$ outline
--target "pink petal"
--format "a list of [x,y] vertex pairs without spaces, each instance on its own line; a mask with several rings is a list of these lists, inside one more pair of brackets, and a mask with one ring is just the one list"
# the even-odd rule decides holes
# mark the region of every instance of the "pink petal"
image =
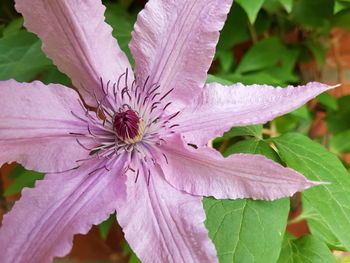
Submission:
[[207,72],[212,62],[219,36],[219,30],[221,30],[232,3],[232,0],[205,0],[201,1],[189,0],[150,0],[143,11],[139,13],[132,36],[132,40],[129,46],[136,62],[135,74],[144,82],[150,75],[149,84],[158,83],[162,87],[164,92],[176,88],[169,97],[180,105],[179,106],[187,104],[193,97],[199,93],[205,82],[207,77]]
[[296,191],[301,191],[319,183],[317,182],[308,181],[303,175],[291,169],[286,168],[275,162],[261,155],[239,154],[235,154],[226,158],[222,157],[220,153],[213,149],[208,147],[202,147],[195,149],[184,144],[182,140],[179,136],[167,137],[167,143],[161,147],[166,157],[167,162],[162,167],[167,181],[176,188],[191,194],[202,196],[212,196],[219,199],[226,198],[234,199],[241,198],[249,198],[263,200],[270,200],[293,195]]
[[195,144],[202,145],[206,144],[209,140],[220,136],[233,126],[241,126],[266,123],[276,117],[287,113],[301,106],[314,97],[323,92],[334,87],[319,83],[313,82],[306,85],[297,87],[289,86],[285,88],[274,87],[266,85],[255,85],[245,86],[240,83],[230,86],[223,86],[217,83],[211,83],[205,86],[202,93],[192,104],[182,111],[178,121],[179,126],[176,131],[184,134],[187,141]]
[[22,197],[8,214],[4,216],[3,225],[0,231],[0,252],[2,263],[41,263],[52,262],[53,257],[61,257],[67,254],[71,248],[74,234],[86,234],[93,224],[98,224],[108,218],[115,210],[117,194],[123,191],[117,179],[121,174],[117,171],[121,169],[120,164],[116,165],[112,171],[108,172],[104,169],[95,170],[103,164],[95,162],[90,162],[77,169],[66,173],[46,175],[44,180],[38,181],[34,189],[25,188],[22,192]]
[[135,184],[135,174],[128,173],[127,178],[127,196],[121,197],[118,204],[117,211],[117,218],[119,223],[122,227],[128,242],[140,260],[144,263],[161,263],[165,262],[188,263],[194,262],[209,263],[213,263],[217,262],[215,247],[208,236],[208,232],[204,225],[205,215],[202,205],[202,198],[184,193],[173,188],[162,178],[161,172],[154,169],[151,173],[149,184],[147,184],[147,176],[140,176]]
[[42,47],[47,56],[52,59],[61,71],[66,74],[72,79],[73,83],[79,90],[88,104],[92,106],[97,105],[93,95],[94,89],[97,96],[101,98],[102,94],[100,80],[101,76],[106,84],[107,80],[115,81],[130,65],[126,56],[120,49],[117,42],[112,36],[112,28],[104,22],[104,13],[105,9],[100,0],[30,0],[16,0],[16,8],[24,17],[26,28],[40,37],[43,43]]
[[46,86],[40,82],[26,83],[19,83],[13,80],[0,82],[0,165],[6,162],[11,162],[16,161],[22,164],[28,169],[45,172],[52,171],[63,171],[73,168],[77,166],[76,160],[88,157],[89,152],[78,145],[74,136],[70,135],[70,132],[79,133],[84,128],[81,121],[74,117],[71,111],[83,115],[82,107],[78,104],[79,98],[77,93],[73,90],[60,85],[53,85]]

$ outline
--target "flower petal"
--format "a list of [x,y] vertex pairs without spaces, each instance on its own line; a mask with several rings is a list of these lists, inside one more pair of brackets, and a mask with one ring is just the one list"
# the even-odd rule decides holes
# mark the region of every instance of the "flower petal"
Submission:
[[193,262],[212,263],[217,262],[215,247],[208,236],[208,232],[204,225],[205,215],[202,205],[202,198],[190,195],[177,190],[168,184],[160,174],[161,171],[153,169],[151,173],[149,184],[147,182],[147,176],[140,176],[135,184],[135,175],[131,173],[127,175],[127,195],[118,202],[117,211],[117,220],[122,227],[126,238],[131,247],[139,258],[143,263],[184,262],[189,263]]
[[0,165],[6,162],[11,162],[16,161],[22,164],[28,169],[44,172],[55,171],[63,171],[73,168],[77,166],[76,160],[88,157],[89,152],[83,149],[77,142],[75,137],[69,132],[78,133],[85,129],[82,124],[71,112],[72,111],[78,114],[85,115],[79,103],[79,95],[73,90],[60,85],[53,85],[46,86],[38,81],[31,83],[19,83],[13,80],[0,82],[0,149]]
[[122,175],[117,171],[121,169],[121,162],[114,167],[112,171],[108,172],[104,169],[95,170],[103,164],[95,161],[86,163],[78,169],[61,174],[47,174],[44,180],[38,181],[34,189],[26,188],[22,191],[22,197],[8,214],[4,216],[3,225],[0,231],[0,253],[3,263],[42,263],[51,262],[54,256],[61,257],[67,254],[71,248],[74,234],[86,234],[93,224],[99,224],[115,211],[117,195],[124,190],[118,184],[117,177]]
[[200,145],[206,144],[209,140],[222,135],[222,134],[233,126],[241,126],[266,123],[276,117],[287,113],[301,106],[314,97],[323,92],[334,87],[319,83],[313,82],[306,85],[297,87],[289,86],[285,88],[275,87],[264,85],[255,85],[245,86],[240,83],[230,86],[223,86],[217,83],[211,83],[205,86],[201,95],[177,117],[179,126],[176,131],[183,134],[188,142]]
[[166,157],[167,163],[162,166],[166,179],[169,183],[178,189],[194,195],[205,196],[212,196],[219,199],[224,198],[236,199],[239,198],[249,198],[263,200],[271,200],[292,195],[296,192],[321,183],[309,181],[301,174],[289,168],[286,168],[262,155],[235,154],[225,158],[218,152],[212,148],[206,147],[195,149],[184,144],[182,139],[178,136],[167,137],[167,143],[161,147]]
[[150,0],[146,5],[145,9],[139,13],[132,36],[132,40],[129,46],[136,63],[135,73],[140,79],[142,84],[150,75],[149,84],[158,83],[162,88],[164,92],[176,88],[168,97],[181,106],[186,105],[193,97],[199,93],[205,82],[207,77],[207,72],[212,62],[219,36],[219,30],[221,30],[232,3],[232,0],[206,0],[202,1],[190,0]]
[[109,80],[114,81],[130,67],[127,57],[120,49],[117,42],[112,36],[112,28],[104,22],[104,13],[105,9],[100,0],[33,0],[29,1],[25,0],[16,0],[16,8],[24,17],[26,28],[40,37],[43,43],[42,47],[47,56],[52,59],[59,69],[70,77],[75,85],[83,96],[87,104],[92,106],[96,106],[96,101],[93,95],[94,90],[99,100],[103,94],[101,90],[100,77],[106,82]]

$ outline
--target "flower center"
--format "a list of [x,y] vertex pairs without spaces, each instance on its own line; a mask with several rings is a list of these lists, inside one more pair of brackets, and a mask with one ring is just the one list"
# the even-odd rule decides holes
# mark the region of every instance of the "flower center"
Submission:
[[114,117],[114,121],[113,126],[114,130],[116,133],[118,138],[128,144],[139,142],[142,139],[144,130],[144,123],[142,119],[140,118],[136,112],[130,109],[127,110],[122,112],[117,112]]

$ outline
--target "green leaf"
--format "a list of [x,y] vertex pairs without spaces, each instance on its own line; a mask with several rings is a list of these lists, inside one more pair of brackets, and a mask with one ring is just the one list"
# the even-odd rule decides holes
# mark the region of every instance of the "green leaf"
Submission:
[[225,72],[229,72],[230,69],[234,63],[234,57],[231,50],[218,50],[215,55],[217,55],[216,56],[220,62],[222,70]]
[[225,157],[231,154],[240,153],[250,153],[259,154],[267,156],[271,159],[279,162],[281,161],[278,155],[267,143],[260,139],[256,138],[248,138],[250,139],[243,140],[236,143],[227,148],[223,153]]
[[284,7],[289,14],[292,10],[293,4],[293,0],[279,0],[280,2]]
[[16,79],[18,81],[29,81],[33,80],[35,76],[46,68],[52,65],[51,61],[47,58],[41,50],[41,42],[34,34],[24,31],[19,32],[0,39],[0,80],[6,80],[12,78]]
[[310,120],[311,122],[311,115],[309,110],[307,106],[305,105],[302,106],[291,112],[289,113],[293,116],[297,117],[299,119],[306,120]]
[[290,114],[286,114],[278,117],[274,120],[276,125],[277,131],[280,133],[285,133],[293,130],[296,129],[297,125],[298,125],[298,121],[295,117]]
[[278,257],[283,234],[285,230],[289,204],[288,199],[281,199],[270,202],[266,201],[254,201],[249,199],[229,200],[217,200],[210,198],[205,198],[204,205],[207,215],[206,225],[209,230],[209,236],[213,241],[216,247],[218,257],[221,263],[242,262],[250,262],[259,263],[274,262]]
[[21,17],[16,19],[15,19],[11,21],[11,22],[3,31],[3,36],[8,36],[12,34],[18,33],[23,26],[23,21],[24,23],[23,17]]
[[107,8],[105,14],[106,18],[106,22],[112,26],[113,30],[112,34],[118,41],[120,47],[127,55],[130,61],[133,61],[128,45],[131,39],[131,33],[133,29],[134,24],[136,20],[136,16],[130,15],[122,4],[106,3]]
[[316,97],[316,100],[320,103],[332,110],[338,110],[339,108],[337,100],[331,95],[327,92],[324,92]]
[[329,141],[329,145],[333,152],[334,152],[338,154],[345,153],[350,153],[350,130],[347,130],[340,133],[339,133],[330,139],[332,140]]
[[334,10],[334,14],[336,14],[341,11],[345,9],[350,7],[350,3],[349,1],[345,1],[337,0],[335,2]]
[[316,186],[304,191],[302,195],[303,211],[302,216],[307,219],[311,232],[329,245],[336,248],[350,250],[350,229],[349,225],[350,219],[350,176],[338,158],[333,154],[328,151],[322,146],[305,136],[299,134],[291,133],[272,139],[277,148],[280,156],[285,163],[290,167],[304,174],[308,179],[323,182],[329,182],[330,184]]
[[240,4],[247,14],[250,22],[252,24],[254,24],[255,21],[258,13],[262,6],[265,0],[236,0],[237,3]]
[[70,86],[72,85],[70,78],[66,75],[60,72],[56,67],[56,66],[53,65],[49,67],[43,72],[43,74],[40,79],[43,83],[47,84],[52,83],[57,83],[62,84],[69,87]]
[[262,131],[263,125],[259,124],[255,125],[251,125],[247,126],[235,127],[231,128],[227,133],[226,131],[222,137],[224,139],[228,139],[237,136],[243,136],[245,135],[257,137],[257,138],[262,139]]
[[9,178],[14,178],[14,180],[12,184],[4,191],[4,196],[12,195],[13,194],[20,193],[24,187],[34,187],[35,183],[36,180],[40,180],[44,178],[44,174],[40,173],[34,171],[26,170],[21,166],[19,165],[9,174]]
[[329,20],[333,16],[334,4],[334,0],[295,0],[294,3],[292,13],[292,17],[299,23],[306,26],[318,28],[316,27],[323,27],[329,24]]
[[136,255],[130,247],[128,243],[125,243],[124,250],[123,249],[124,254],[130,254],[130,257],[128,263],[141,263],[141,262],[137,257]]
[[231,82],[231,83],[235,83],[240,82],[246,85],[259,84],[264,85],[262,84],[273,85],[279,85],[281,84],[281,80],[277,78],[272,76],[268,73],[264,71],[258,71],[260,72],[256,72],[242,75],[238,74],[232,74],[224,75],[224,78]]
[[347,113],[342,113],[337,112],[327,115],[325,118],[327,125],[328,128],[332,134],[337,134],[345,131],[349,129],[350,129],[350,115]]
[[[217,249],[218,256],[221,263],[244,262],[264,263],[269,262],[274,262],[277,260],[281,246],[286,224],[289,208],[289,199],[281,199],[270,202],[268,201],[256,201],[249,199],[227,200],[216,200],[212,198],[205,198],[203,202],[207,216],[206,225],[209,231],[209,236],[213,241]],[[276,158],[276,154],[266,143],[253,139],[242,142],[237,148],[241,152],[263,154],[272,159]],[[234,153],[234,150],[228,153]]]
[[223,49],[227,50],[236,44],[246,41],[250,39],[250,35],[248,27],[248,19],[247,15],[241,6],[235,3],[234,3],[229,14],[223,29],[220,35],[220,39],[218,45],[218,50]]
[[243,73],[247,72],[260,70],[266,68],[276,65],[280,60],[281,56],[286,50],[285,46],[284,46],[279,38],[275,37],[270,37],[260,41],[250,48],[243,58],[236,70],[236,73]]
[[316,59],[318,67],[320,68],[324,65],[328,49],[324,44],[319,41],[318,41],[315,39],[309,38],[311,39],[306,40],[304,43],[306,46],[311,52],[315,59]]
[[286,235],[283,242],[283,247],[279,258],[277,263],[337,263],[336,259],[324,242],[315,237],[311,235],[306,235],[298,239],[296,239],[290,235]]
[[8,178],[15,178],[19,177],[22,173],[26,171],[26,170],[22,165],[18,165],[9,173]]
[[209,74],[208,74],[206,83],[211,83],[215,82],[219,83],[223,85],[231,85],[234,83],[226,79],[216,76]]
[[337,27],[342,28],[348,31],[350,31],[350,7],[347,8],[339,12],[333,17],[332,21],[332,25],[333,27]]
[[332,134],[337,134],[349,129],[350,129],[350,96],[348,95],[349,96],[344,96],[340,98],[337,100],[338,104],[338,110],[329,112],[325,118],[327,125],[328,128]]
[[116,219],[115,214],[112,214],[109,218],[100,224],[98,226],[102,239],[106,240],[112,226],[116,221]]

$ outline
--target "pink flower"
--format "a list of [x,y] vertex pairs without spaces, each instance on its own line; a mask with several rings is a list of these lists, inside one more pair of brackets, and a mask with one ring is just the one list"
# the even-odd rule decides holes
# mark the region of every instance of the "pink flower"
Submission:
[[[217,262],[216,251],[204,225],[205,215],[202,206],[202,196],[213,196],[217,198],[248,198],[270,200],[287,196],[317,184],[308,180],[296,171],[284,167],[260,155],[238,154],[224,158],[213,149],[205,146],[208,140],[221,135],[230,127],[262,123],[293,110],[330,87],[319,83],[311,83],[305,86],[281,88],[255,85],[247,86],[240,84],[225,86],[215,83],[206,85],[207,72],[212,61],[219,35],[233,0],[150,0],[138,17],[130,46],[136,65],[133,73],[127,58],[111,35],[112,28],[104,23],[104,8],[100,0],[16,0],[16,9],[24,15],[26,28],[41,37],[43,49],[59,68],[70,77],[87,105],[97,108],[97,113],[86,109],[78,94],[73,90],[60,85],[45,85],[40,82],[20,83],[13,80],[0,82],[0,164],[17,161],[29,169],[48,173],[43,181],[38,181],[34,189],[23,189],[22,198],[4,218],[0,234],[0,253],[2,262],[42,263],[67,254],[71,248],[73,235],[79,233],[87,233],[92,224],[99,224],[115,211],[129,244],[143,262]],[[187,143],[196,144],[196,149]]]

